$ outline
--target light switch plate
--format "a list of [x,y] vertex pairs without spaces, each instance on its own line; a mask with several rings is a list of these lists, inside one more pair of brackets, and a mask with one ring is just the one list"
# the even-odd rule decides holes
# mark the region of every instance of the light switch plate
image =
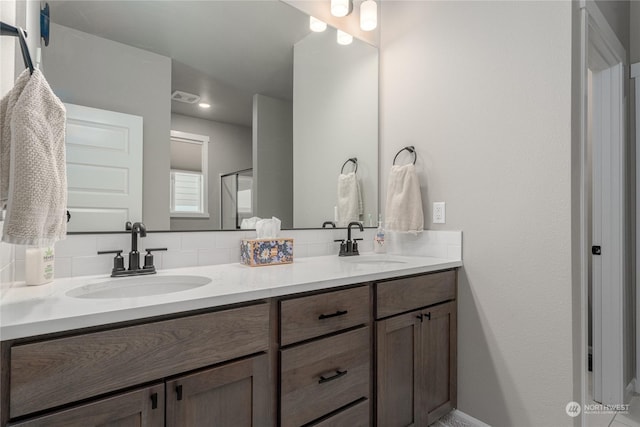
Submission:
[[445,202],[434,202],[433,205],[433,223],[436,224],[444,224],[446,221],[446,219]]

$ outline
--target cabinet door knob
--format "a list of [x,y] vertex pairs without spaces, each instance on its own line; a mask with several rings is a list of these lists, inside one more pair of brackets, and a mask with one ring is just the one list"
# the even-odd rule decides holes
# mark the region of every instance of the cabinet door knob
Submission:
[[427,319],[427,320],[431,320],[431,313],[429,312],[424,315]]
[[158,392],[151,394],[150,398],[152,403],[151,409],[157,409],[158,405]]
[[317,318],[320,320],[344,315],[348,313],[348,311],[346,310],[339,310],[332,314],[322,314]]
[[179,401],[181,401],[183,397],[183,390],[182,385],[177,385],[175,391],[176,389],[177,399]]
[[347,374],[347,370],[341,371],[337,369],[336,369],[334,375],[326,377],[322,375],[320,377],[320,381],[319,379],[318,384],[326,383],[327,382],[332,381],[343,376]]
[[420,320],[422,323],[423,319],[423,315],[421,314],[417,315],[416,318]]

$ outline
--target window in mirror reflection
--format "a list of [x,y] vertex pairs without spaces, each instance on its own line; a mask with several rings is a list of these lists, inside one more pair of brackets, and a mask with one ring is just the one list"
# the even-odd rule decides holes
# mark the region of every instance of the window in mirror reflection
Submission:
[[207,196],[208,168],[208,146],[209,140],[208,136],[176,131],[171,131],[170,182],[170,213],[172,217],[209,217]]

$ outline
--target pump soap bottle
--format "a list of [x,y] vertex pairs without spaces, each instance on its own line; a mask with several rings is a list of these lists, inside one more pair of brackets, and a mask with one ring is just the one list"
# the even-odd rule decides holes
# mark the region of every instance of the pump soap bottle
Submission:
[[386,253],[385,230],[382,225],[382,219],[381,214],[379,215],[378,226],[374,239],[374,253],[381,254]]
[[27,285],[41,285],[53,281],[54,277],[54,247],[35,247],[33,248],[27,248],[25,255],[25,281]]

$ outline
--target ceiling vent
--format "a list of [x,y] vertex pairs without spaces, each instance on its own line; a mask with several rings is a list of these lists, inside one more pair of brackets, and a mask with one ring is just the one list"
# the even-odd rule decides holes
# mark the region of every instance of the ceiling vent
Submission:
[[172,100],[189,104],[193,104],[196,103],[200,100],[200,96],[193,94],[177,90],[172,93],[171,98]]

